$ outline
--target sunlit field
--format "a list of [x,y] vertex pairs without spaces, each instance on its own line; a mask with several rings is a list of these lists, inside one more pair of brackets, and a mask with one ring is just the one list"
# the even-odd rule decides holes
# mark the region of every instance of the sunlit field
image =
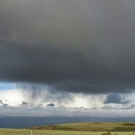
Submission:
[[135,131],[135,124],[134,122],[130,123],[132,122],[84,122],[84,123],[82,122],[80,123],[75,123],[59,124],[55,125],[41,126],[37,126],[29,128],[29,129],[38,130],[63,130],[68,131],[66,130],[71,131],[86,131],[101,132],[116,132],[131,131]]
[[[98,132],[82,131],[83,132],[77,131],[67,131],[51,130],[33,130],[33,135],[81,135],[82,132],[82,135],[102,135],[104,133],[106,132]],[[0,135],[31,135],[31,130],[21,129],[0,129]],[[110,132],[114,135],[116,134],[119,135],[133,135],[133,132]]]

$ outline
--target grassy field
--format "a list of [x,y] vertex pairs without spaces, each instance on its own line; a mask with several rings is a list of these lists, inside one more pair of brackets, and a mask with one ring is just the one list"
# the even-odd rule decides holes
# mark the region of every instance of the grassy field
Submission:
[[108,135],[116,135],[114,134],[121,135],[133,135],[133,132],[135,132],[135,123],[125,122],[88,122],[86,123],[79,123],[61,124],[56,125],[42,126],[38,126],[26,129],[7,129],[1,128],[0,131],[0,135],[31,135],[31,130],[33,130],[33,135],[81,135],[82,132],[82,135],[103,135],[101,134],[109,132],[113,133]]
[[135,123],[125,122],[86,122],[84,123],[77,123],[61,124],[56,125],[42,126],[32,127],[32,129],[36,129],[49,130],[64,130],[68,131],[66,130],[71,131],[94,131],[109,132],[107,131],[113,132],[118,131],[116,132],[121,131],[135,131]]
[[[80,135],[80,132],[80,131],[67,131],[55,130],[57,131],[53,130],[33,130],[33,135]],[[0,135],[31,135],[31,130],[21,129],[0,129]],[[81,132],[82,134],[83,135],[101,135],[105,132],[93,132],[87,131],[83,131]],[[133,135],[133,132],[112,132],[113,135],[117,134],[118,135]]]

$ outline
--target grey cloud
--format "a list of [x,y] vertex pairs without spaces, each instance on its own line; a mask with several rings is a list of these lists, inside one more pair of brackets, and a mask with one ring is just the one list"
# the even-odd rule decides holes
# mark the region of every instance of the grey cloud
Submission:
[[29,105],[29,103],[28,102],[22,101],[21,105],[19,105],[25,107]]
[[54,107],[56,105],[52,103],[48,104],[46,105],[48,106],[50,106]]
[[135,108],[135,104],[131,104],[130,107],[131,109]]
[[6,107],[9,105],[4,103],[4,104],[1,106]]
[[81,107],[69,107],[66,109],[72,109],[83,110],[87,110],[87,108],[84,108],[83,106]]
[[[122,104],[122,107],[120,104],[120,107],[117,103],[117,106],[110,106],[112,105],[107,106],[109,105],[100,107],[100,109],[105,110],[126,110],[130,109],[134,110],[135,106],[135,104]],[[99,108],[98,107],[98,109],[99,109]]]
[[40,0],[38,2],[35,0],[14,0],[10,1],[2,1],[0,5],[0,16],[1,20],[0,29],[0,80],[3,81],[27,83],[33,83],[47,85],[50,89],[57,90],[75,92],[94,93],[121,92],[132,92],[135,88],[135,45],[134,47],[135,39],[134,37],[135,33],[135,19],[134,10],[135,1],[119,0],[110,1],[102,0],[88,0],[80,1],[82,0],[66,1],[58,0],[54,1]]
[[0,104],[3,104],[2,100],[0,100]]
[[126,104],[130,102],[126,101],[123,101],[123,98],[118,94],[110,94],[108,95],[107,96],[107,97],[104,102],[106,104],[112,103],[119,104]]
[[[106,110],[114,109],[112,106],[105,106],[101,107],[101,109]],[[118,108],[115,107],[115,109],[118,109]]]

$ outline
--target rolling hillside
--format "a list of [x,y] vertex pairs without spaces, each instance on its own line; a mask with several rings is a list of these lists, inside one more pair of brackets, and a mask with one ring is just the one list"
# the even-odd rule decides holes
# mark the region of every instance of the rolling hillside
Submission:
[[129,123],[131,122],[87,122],[85,123],[76,123],[60,124],[55,125],[41,126],[37,126],[28,128],[28,129],[43,130],[62,130],[77,131],[135,131],[135,122]]

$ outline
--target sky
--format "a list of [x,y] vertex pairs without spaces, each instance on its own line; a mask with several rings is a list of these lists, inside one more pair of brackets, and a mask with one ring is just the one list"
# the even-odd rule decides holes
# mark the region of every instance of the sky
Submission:
[[0,8],[0,16],[1,20],[0,27],[0,111],[0,115],[23,115],[66,116],[134,116],[135,108],[135,37],[135,1],[133,0],[64,0],[13,0],[8,1],[1,1]]

